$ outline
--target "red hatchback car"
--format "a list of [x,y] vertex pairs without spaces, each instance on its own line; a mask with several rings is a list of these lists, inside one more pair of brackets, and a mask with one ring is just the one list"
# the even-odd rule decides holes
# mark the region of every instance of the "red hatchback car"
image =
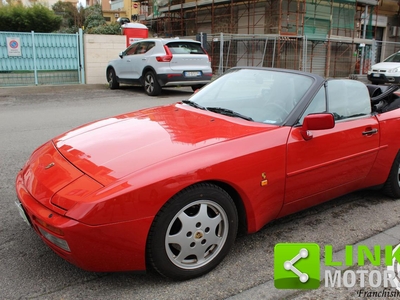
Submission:
[[140,110],[88,124],[58,136],[40,147],[34,152],[16,178],[17,205],[21,215],[51,249],[65,259],[86,270],[99,271],[145,270],[150,267],[164,275],[179,280],[200,276],[214,268],[230,250],[239,228],[249,233],[257,231],[270,221],[353,191],[369,187],[380,188],[391,197],[400,198],[400,98],[392,92],[397,88],[389,86],[369,86],[354,80],[326,80],[320,76],[296,71],[264,68],[233,68],[186,100],[171,105]]

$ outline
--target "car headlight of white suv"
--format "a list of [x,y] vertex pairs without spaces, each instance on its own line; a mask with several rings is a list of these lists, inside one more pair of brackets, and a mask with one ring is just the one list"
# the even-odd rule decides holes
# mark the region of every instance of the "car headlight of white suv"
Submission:
[[396,73],[400,71],[400,70],[399,66],[398,68],[389,69],[388,72],[389,73]]

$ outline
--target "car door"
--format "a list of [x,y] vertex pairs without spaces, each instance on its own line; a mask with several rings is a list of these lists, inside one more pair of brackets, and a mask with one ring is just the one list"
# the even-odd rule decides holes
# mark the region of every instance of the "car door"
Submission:
[[130,78],[134,79],[138,79],[142,76],[143,70],[145,66],[147,63],[148,57],[151,53],[151,52],[155,45],[155,41],[141,41],[143,42],[139,42],[134,54],[129,57],[126,67],[128,70]]
[[327,111],[333,114],[335,118],[335,126],[331,129],[310,132],[314,136],[309,140],[305,140],[300,133],[301,126],[293,127],[287,143],[287,162],[285,196],[284,202],[288,207],[282,213],[286,214],[299,209],[311,206],[323,201],[343,194],[358,188],[370,170],[378,152],[379,144],[379,124],[377,120],[371,113],[371,106],[368,92],[364,84],[351,80],[331,80],[318,92],[300,119],[300,124],[307,114]]
[[122,54],[122,56],[120,60],[118,60],[115,66],[116,75],[120,78],[125,79],[133,79],[133,75],[131,69],[131,64],[132,58],[135,54],[139,45],[138,41],[129,46]]

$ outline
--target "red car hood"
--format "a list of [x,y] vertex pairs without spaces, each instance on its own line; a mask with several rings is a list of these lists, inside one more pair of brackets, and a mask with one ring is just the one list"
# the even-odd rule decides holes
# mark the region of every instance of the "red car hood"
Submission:
[[221,116],[179,104],[142,110],[102,120],[77,128],[52,140],[63,156],[79,169],[104,185],[108,184],[131,173],[173,157],[204,147],[227,140],[275,128],[277,126],[270,126],[257,123],[252,123],[241,119]]

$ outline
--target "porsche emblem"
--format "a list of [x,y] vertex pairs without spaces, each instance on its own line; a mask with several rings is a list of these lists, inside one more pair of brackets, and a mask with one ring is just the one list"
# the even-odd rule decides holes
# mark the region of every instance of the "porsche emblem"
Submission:
[[55,165],[55,164],[56,163],[52,162],[45,167],[46,170],[49,169]]

